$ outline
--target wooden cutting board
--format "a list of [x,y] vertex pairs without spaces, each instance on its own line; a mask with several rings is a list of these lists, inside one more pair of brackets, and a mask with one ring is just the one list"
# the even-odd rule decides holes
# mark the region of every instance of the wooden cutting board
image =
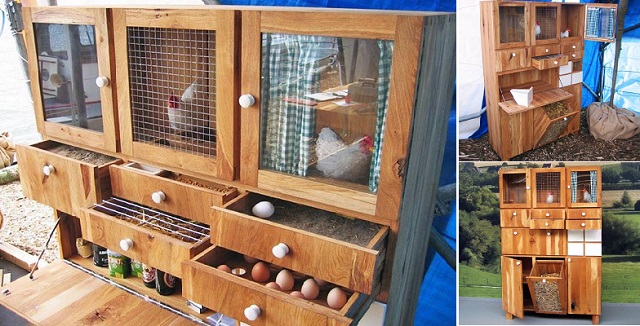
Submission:
[[[35,279],[31,280],[27,275],[5,286],[0,289],[0,303],[29,321],[39,325],[88,325],[92,324],[119,325],[193,325],[193,322],[107,283],[64,262],[59,260],[34,273]],[[10,294],[4,294],[5,290],[9,290]]]

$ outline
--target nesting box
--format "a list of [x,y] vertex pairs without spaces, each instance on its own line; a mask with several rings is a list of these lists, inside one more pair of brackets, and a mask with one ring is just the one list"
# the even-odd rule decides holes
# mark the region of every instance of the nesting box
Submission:
[[534,308],[536,312],[564,314],[567,310],[566,289],[566,280],[564,264],[564,260],[535,260],[530,276],[525,277],[533,300]]

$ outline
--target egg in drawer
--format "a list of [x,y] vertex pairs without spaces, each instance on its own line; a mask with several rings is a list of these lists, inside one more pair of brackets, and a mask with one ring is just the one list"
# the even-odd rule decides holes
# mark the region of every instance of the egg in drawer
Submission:
[[103,197],[109,197],[111,192],[109,177],[109,166],[115,163],[121,163],[120,159],[83,149],[51,141],[44,141],[29,146],[25,145],[17,145],[17,150],[22,188],[25,196],[56,209],[75,216],[80,215],[80,210],[101,201]]
[[222,206],[237,195],[237,189],[213,182],[175,173],[135,162],[130,162],[123,165],[111,165],[110,170],[113,195],[125,199],[167,212],[205,223],[211,206]]
[[[361,220],[353,219],[311,207],[246,192],[233,200],[223,208],[213,207],[210,217],[212,243],[231,250],[294,270],[362,293],[371,294],[379,282],[384,260],[386,240],[389,231],[388,227]],[[252,208],[258,203],[264,201],[271,203],[275,206],[275,213],[267,219],[252,216]]]
[[[360,293],[338,288],[346,295],[346,303],[340,307],[333,308],[328,305],[329,292],[337,286],[329,284],[321,285],[318,298],[309,300],[290,294],[301,290],[301,284],[310,277],[293,272],[294,285],[291,290],[284,291],[267,287],[266,284],[275,281],[282,268],[274,264],[269,265],[269,279],[263,282],[253,281],[252,276],[253,263],[247,263],[242,254],[214,245],[193,259],[182,263],[182,294],[185,298],[199,303],[215,311],[221,311],[240,322],[249,323],[255,325],[350,325],[357,314],[367,307],[370,297]],[[228,265],[232,272],[217,268],[221,265]]]
[[113,197],[89,208],[83,209],[80,218],[82,237],[91,242],[118,252],[178,277],[182,277],[180,263],[194,257],[210,246],[209,237],[209,226],[151,209],[116,197]]

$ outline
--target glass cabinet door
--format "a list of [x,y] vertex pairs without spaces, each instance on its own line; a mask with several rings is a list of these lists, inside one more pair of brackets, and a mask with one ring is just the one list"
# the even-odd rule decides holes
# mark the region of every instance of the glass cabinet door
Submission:
[[602,202],[601,185],[601,167],[567,167],[567,201],[569,207],[601,207]]
[[500,206],[502,208],[530,208],[531,206],[530,199],[531,201],[531,188],[530,171],[527,169],[501,169],[499,172]]
[[564,186],[565,182],[565,168],[542,168],[540,169],[532,169],[531,172],[532,176],[533,198],[533,207],[543,208],[556,207],[564,208],[565,204],[564,199],[565,190]]
[[25,21],[30,22],[25,27],[30,62],[37,63],[37,70],[32,70],[31,79],[39,81],[32,84],[35,104],[37,109],[37,122],[40,132],[48,136],[91,147],[95,147],[113,151],[116,151],[116,127],[114,120],[113,95],[111,85],[111,71],[109,52],[110,42],[106,24],[106,9],[75,9],[55,8],[25,8]]
[[558,42],[560,37],[560,4],[538,3],[532,3],[532,17],[531,21],[533,34],[532,35],[532,44],[545,44]]
[[[396,217],[402,177],[392,175],[394,169],[384,168],[405,157],[408,138],[398,138],[385,128],[391,125],[399,126],[398,134],[410,126],[410,119],[400,122],[404,114],[412,112],[415,72],[396,77],[398,65],[417,66],[418,43],[408,46],[403,39],[421,35],[422,16],[407,18],[407,26],[418,34],[396,33],[398,21],[393,15],[350,15],[343,13],[285,13],[266,12],[243,12],[243,51],[261,59],[259,64],[243,62],[243,80],[240,100],[242,117],[241,182],[326,204],[373,215]],[[399,101],[393,87],[408,90]],[[365,28],[372,19],[382,24],[372,30]],[[383,209],[377,209],[385,200],[393,201]],[[381,200],[379,194],[386,190],[390,195]],[[305,21],[305,24],[294,24],[295,21]]]
[[497,6],[498,15],[495,28],[496,32],[496,48],[521,47],[529,44],[529,22],[527,18],[529,14],[528,11],[528,7],[526,3],[500,3],[494,2],[494,6]]

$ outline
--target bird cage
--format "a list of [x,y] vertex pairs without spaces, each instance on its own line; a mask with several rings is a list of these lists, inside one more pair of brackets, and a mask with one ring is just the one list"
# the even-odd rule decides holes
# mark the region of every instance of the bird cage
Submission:
[[589,4],[586,9],[585,22],[585,39],[598,41],[611,42],[615,41],[615,33],[617,25],[616,21],[617,13],[617,5],[597,4]]
[[566,188],[570,190],[569,198],[569,205],[575,207],[599,207],[601,199],[600,188],[601,190],[601,176],[600,169],[595,167],[582,169],[578,168],[569,168],[568,176],[569,180],[567,180],[569,186]]
[[529,171],[519,169],[511,170],[501,169],[499,174],[500,194],[500,204],[502,208],[524,208],[529,207],[530,199],[530,188]]
[[[236,122],[234,111],[237,107],[234,74],[237,56],[234,52],[234,13],[227,11],[215,11],[213,16],[210,11],[145,10],[113,9],[114,17],[128,24],[115,27],[118,38],[127,41],[117,43],[117,55],[127,63],[118,65],[118,76],[123,79],[118,85],[118,95],[123,95],[120,101],[122,108],[122,151],[140,160],[149,160],[172,167],[198,173],[229,179],[234,179],[235,154],[234,129]],[[217,51],[217,44],[224,44],[227,51]]]
[[559,30],[560,18],[559,14],[560,8],[557,4],[547,4],[537,3],[533,6],[535,7],[533,20],[531,22],[534,32],[533,38],[535,44],[543,44],[557,41],[559,37]]
[[563,187],[565,174],[563,168],[543,168],[541,169],[532,169],[532,174],[534,187],[533,196],[534,200],[533,205],[535,207],[549,207],[564,206],[564,196],[565,192]]
[[526,41],[527,21],[525,18],[526,16],[525,4],[523,3],[519,4],[515,3],[506,3],[498,5],[499,21],[499,42],[498,46],[501,44],[515,44],[522,43],[523,46]]

